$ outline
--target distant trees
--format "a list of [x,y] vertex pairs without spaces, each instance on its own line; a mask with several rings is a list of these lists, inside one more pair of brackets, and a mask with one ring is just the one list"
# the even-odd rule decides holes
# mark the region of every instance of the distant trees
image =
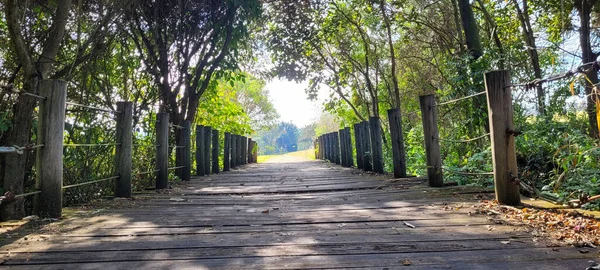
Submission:
[[298,139],[300,134],[297,126],[292,123],[280,122],[279,124],[272,128],[260,131],[257,133],[259,148],[262,154],[266,155],[284,153],[289,152],[293,152],[298,150]]

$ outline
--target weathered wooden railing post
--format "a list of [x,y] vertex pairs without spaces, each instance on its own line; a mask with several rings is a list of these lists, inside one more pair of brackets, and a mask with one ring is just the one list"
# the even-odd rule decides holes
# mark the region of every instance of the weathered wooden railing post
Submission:
[[252,146],[254,143],[255,142],[251,139],[248,139],[248,147],[246,147],[246,163],[252,163]]
[[403,138],[402,129],[402,123],[400,111],[398,108],[388,110],[388,118],[389,122],[391,139],[392,143],[393,161],[394,178],[402,178],[406,177],[406,164],[405,157],[406,157]]
[[116,146],[114,163],[115,169],[115,176],[120,176],[116,180],[114,194],[115,197],[130,198],[132,195],[132,188],[131,184],[132,176],[132,149],[133,127],[133,102],[117,102],[117,110],[116,129]]
[[362,143],[360,122],[358,123],[353,125],[354,131],[355,144],[357,161],[357,168],[362,169],[364,165],[363,157],[364,155],[362,148],[363,143]]
[[247,152],[248,138],[244,136],[242,138],[242,153],[241,157],[242,161],[242,164],[247,164]]
[[344,167],[346,167],[346,149],[344,149],[344,129],[341,129],[336,132],[339,141],[339,145],[340,155],[339,153],[340,159],[340,164]]
[[373,167],[373,171],[377,173],[384,173],[384,165],[383,158],[382,141],[381,126],[381,122],[379,117],[370,117],[369,120],[371,138],[372,150]]
[[62,196],[63,174],[63,147],[67,86],[66,82],[58,80],[43,80],[40,84],[40,95],[46,98],[40,102],[39,111],[39,118],[37,136],[37,144],[45,145],[37,151],[36,158],[36,188],[42,192],[35,198],[36,202],[35,205],[37,214],[41,217],[58,218],[62,217]]
[[340,136],[339,132],[335,132],[333,133],[334,147],[334,160],[336,164],[340,165],[341,163],[341,149],[340,145],[341,141],[340,140]]
[[252,147],[252,162],[254,163],[258,163],[258,143],[256,142],[254,142],[254,145]]
[[215,129],[212,132],[212,173],[214,174],[218,174],[219,172],[219,131]]
[[520,200],[518,176],[515,146],[513,115],[512,97],[510,85],[510,76],[509,71],[505,70],[489,72],[485,74],[485,82],[487,94],[490,134],[492,145],[492,152],[496,198],[499,203],[510,205],[520,205]]
[[158,171],[156,174],[156,181],[155,186],[156,190],[164,189],[168,188],[168,168],[169,136],[169,113],[157,113],[157,119],[155,127],[156,129],[156,170]]
[[224,135],[224,166],[223,171],[229,171],[231,163],[230,162],[230,157],[231,139],[231,135],[229,132],[225,132]]
[[204,143],[205,145],[204,134],[204,126],[200,125],[196,125],[196,151],[195,155],[196,163],[196,175],[201,176],[207,175],[206,174],[204,164],[204,154],[205,148]]
[[184,161],[182,165],[184,167],[180,169],[181,177],[180,175],[181,180],[186,181],[191,181],[191,160],[192,162],[191,155],[191,121],[185,120],[183,122],[181,132],[183,132],[183,138],[184,142],[182,146],[184,146],[183,151]]
[[236,135],[236,145],[235,154],[236,166],[240,166],[244,164],[241,163],[241,154],[242,140],[242,136],[240,135]]
[[327,133],[326,135],[325,133],[325,144],[327,148],[325,154],[326,155],[325,159],[330,162],[334,159],[330,157],[333,153],[333,151],[331,149],[332,144],[331,141],[331,133]]
[[361,132],[363,143],[363,163],[364,161],[363,170],[366,171],[373,171],[372,155],[371,138],[369,126],[369,121],[365,121],[361,123],[362,127],[362,132]]
[[443,187],[443,182],[442,163],[440,151],[439,134],[437,124],[437,108],[435,102],[435,97],[432,95],[419,96],[421,111],[425,144],[427,170],[428,174],[429,186],[434,187]]
[[345,131],[346,146],[347,158],[347,165],[348,167],[352,167],[354,164],[353,154],[352,141],[350,127],[345,127],[344,131]]
[[237,140],[237,135],[233,134],[231,134],[230,139],[230,148],[231,146],[230,153],[230,162],[231,168],[235,168],[237,166],[236,159]]
[[210,156],[211,154],[211,141],[212,127],[208,126],[203,127],[205,131],[204,138],[204,145],[205,149],[204,154],[204,170],[206,175],[210,174],[211,170]]

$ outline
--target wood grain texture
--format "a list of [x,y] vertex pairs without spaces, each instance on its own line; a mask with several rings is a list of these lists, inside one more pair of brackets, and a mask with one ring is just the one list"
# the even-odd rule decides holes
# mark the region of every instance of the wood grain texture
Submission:
[[169,113],[157,113],[156,130],[156,170],[159,170],[156,174],[156,178],[155,187],[157,190],[166,189],[168,186],[168,169],[169,137]]
[[136,195],[136,199],[100,205],[101,211],[78,210],[79,214],[47,226],[43,232],[20,231],[18,236],[0,239],[0,255],[4,261],[2,266],[14,269],[126,269],[130,268],[251,269],[404,269],[403,260],[409,260],[413,269],[586,269],[588,260],[597,258],[596,252],[582,253],[574,247],[549,247],[545,239],[532,236],[529,227],[499,224],[486,215],[476,215],[470,206],[483,196],[491,195],[485,189],[470,187],[428,188],[427,178],[405,178],[393,179],[388,175],[373,175],[320,160],[311,161],[286,157],[275,157],[264,163],[247,165],[242,168],[205,177],[196,177],[188,182],[181,182],[168,193]]
[[422,119],[424,136],[426,157],[426,162],[429,181],[429,185],[433,187],[443,187],[443,182],[442,163],[438,129],[437,124],[437,108],[435,105],[435,97],[432,95],[419,96]]
[[62,214],[62,196],[63,174],[63,151],[64,129],[67,89],[67,82],[58,80],[43,80],[40,84],[40,95],[46,98],[40,102],[39,120],[37,138],[37,143],[45,145],[37,151],[36,166],[36,188],[42,192],[35,198],[36,212],[41,217],[60,218]]
[[485,74],[485,82],[487,94],[489,122],[490,126],[490,136],[492,143],[492,157],[494,173],[494,178],[497,200],[501,203],[511,205],[520,205],[519,183],[513,180],[518,176],[514,136],[508,133],[514,131],[512,98],[510,84],[510,78],[509,71],[503,71],[493,71]]
[[115,182],[115,188],[114,193],[116,197],[130,198],[132,195],[132,155],[133,147],[132,143],[133,135],[133,102],[117,102],[117,112],[118,110],[116,125],[116,142],[117,144],[115,152],[115,171],[114,175],[119,177]]

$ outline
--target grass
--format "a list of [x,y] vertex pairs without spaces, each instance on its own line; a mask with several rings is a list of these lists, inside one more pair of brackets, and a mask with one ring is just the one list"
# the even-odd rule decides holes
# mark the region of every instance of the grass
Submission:
[[264,155],[258,156],[257,161],[259,163],[263,163],[274,157],[287,156],[301,157],[309,159],[315,159],[314,153],[314,149],[310,149],[306,150],[293,152],[277,155]]

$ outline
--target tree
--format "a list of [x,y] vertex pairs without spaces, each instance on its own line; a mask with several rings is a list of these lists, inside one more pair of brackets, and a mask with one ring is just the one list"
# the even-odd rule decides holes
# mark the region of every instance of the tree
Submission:
[[[220,1],[192,0],[153,0],[151,1],[138,1],[129,8],[126,30],[132,37],[148,72],[152,75],[159,92],[161,111],[168,112],[173,123],[180,125],[186,120],[194,121],[201,96],[210,87],[216,86],[211,79],[224,77],[227,70],[236,69],[235,61],[237,50],[242,47],[248,36],[247,27],[259,18],[261,8],[257,0],[243,1],[232,0]],[[182,165],[185,154],[183,149],[177,149],[177,163]],[[175,135],[177,144],[181,145],[185,135],[178,129]]]
[[[120,14],[120,5],[125,5],[127,1],[106,4],[101,1],[89,1],[85,5],[80,1],[77,6],[80,13],[75,22],[72,10],[73,5],[71,0],[58,0],[41,3],[34,1],[4,0],[2,8],[5,14],[7,35],[10,40],[11,51],[15,56],[12,74],[6,83],[8,88],[14,88],[24,92],[37,93],[40,81],[46,79],[69,79],[77,68],[104,52],[106,36],[114,29],[110,26]],[[16,145],[23,146],[31,143],[32,117],[37,101],[31,97],[19,96],[14,105],[11,113],[12,119],[6,131],[0,139],[0,145]],[[0,160],[0,179],[3,184],[4,190],[17,194],[23,192],[23,184],[26,170],[31,167],[27,164],[28,155],[1,155]],[[22,200],[17,200],[12,203],[3,203],[0,207],[0,215],[3,219],[18,218],[24,215]],[[95,18],[82,26],[83,16],[87,18]],[[85,29],[89,34],[83,35],[81,29]],[[73,27],[69,26],[68,22],[72,22]]]
[[297,127],[292,123],[281,122],[278,127],[279,135],[276,140],[277,149],[281,149],[285,152],[293,152],[298,150],[298,138],[299,132]]

